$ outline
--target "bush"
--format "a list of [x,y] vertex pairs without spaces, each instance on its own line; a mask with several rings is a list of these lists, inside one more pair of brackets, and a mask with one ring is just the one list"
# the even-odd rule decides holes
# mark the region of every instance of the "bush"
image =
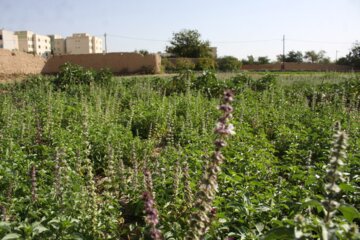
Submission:
[[219,81],[213,71],[204,71],[202,74],[195,79],[192,85],[193,88],[199,90],[207,95],[207,97],[216,97],[223,93],[223,92],[225,88],[225,84],[223,81]]
[[189,59],[183,58],[180,58],[176,59],[176,61],[175,66],[176,70],[194,70],[195,68],[195,64]]
[[213,58],[199,58],[197,63],[196,64],[196,70],[214,70],[215,68],[215,62]]
[[65,64],[61,66],[60,71],[54,80],[53,83],[56,88],[64,90],[68,88],[69,86],[81,84],[85,85],[89,85],[92,83],[100,84],[104,84],[110,81],[112,77],[112,73],[107,69],[102,69],[98,71],[86,69],[80,66],[69,63],[65,63]]
[[244,73],[240,73],[235,76],[228,81],[228,88],[229,88],[237,92],[242,92],[245,88],[250,87],[251,87],[254,81],[248,74]]
[[242,65],[241,61],[240,61],[236,58],[232,56],[224,56],[226,57],[218,58],[217,61],[218,69],[221,71],[236,71],[240,70],[240,69]]
[[174,71],[176,69],[175,65],[168,59],[166,58],[162,58],[161,60],[161,64],[164,72],[165,70],[165,72]]
[[277,81],[276,76],[271,74],[266,74],[266,75],[255,81],[251,86],[254,91],[263,91],[271,88],[276,85]]

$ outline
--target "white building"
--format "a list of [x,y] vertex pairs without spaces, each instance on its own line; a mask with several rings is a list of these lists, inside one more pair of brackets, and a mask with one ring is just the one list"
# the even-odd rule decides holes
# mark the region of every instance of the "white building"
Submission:
[[45,57],[49,56],[51,52],[51,48],[50,37],[44,35],[36,34],[30,31],[18,31],[14,33],[18,36],[19,48],[19,50],[24,52],[31,53],[41,56]]
[[51,42],[50,37],[44,35],[34,34],[33,37],[34,46],[35,54],[45,57],[50,56],[51,52]]
[[13,32],[2,29],[0,29],[0,49],[17,50],[19,49],[18,36],[13,33]]

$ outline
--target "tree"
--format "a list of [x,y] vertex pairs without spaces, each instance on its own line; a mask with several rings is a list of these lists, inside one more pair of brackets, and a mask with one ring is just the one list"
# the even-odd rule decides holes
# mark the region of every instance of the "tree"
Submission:
[[142,50],[135,50],[135,53],[138,53],[144,55],[144,56],[149,54],[149,51],[144,49],[140,49]]
[[211,50],[209,41],[203,41],[200,39],[201,35],[197,30],[188,30],[186,29],[173,34],[173,38],[170,42],[170,46],[166,46],[166,52],[171,53],[179,57],[197,58],[204,57],[211,57]]
[[[280,54],[276,56],[277,60],[277,62],[283,62],[284,59],[284,55],[282,54]],[[285,57],[286,59],[286,56]]]
[[329,62],[329,59],[325,57],[325,53],[327,53],[323,50],[320,50],[317,54],[316,52],[312,50],[313,51],[306,51],[304,57],[304,59],[306,59],[312,63],[324,63]]
[[338,59],[336,63],[336,64],[341,65],[350,65],[350,64],[349,60],[345,57],[342,57]]
[[270,59],[266,56],[259,56],[257,62],[259,64],[269,64],[270,63]]
[[360,68],[360,44],[359,42],[355,42],[352,48],[348,54],[347,53],[346,57],[343,57],[337,60],[336,64],[342,65],[346,65],[358,68]]
[[244,59],[241,60],[242,64],[246,65],[249,64],[254,64],[255,63],[255,59],[253,55],[249,55],[248,57],[247,55],[247,59],[248,60]]
[[[299,62],[297,63],[303,62],[303,54],[299,51],[291,51],[286,55],[285,56],[285,62]],[[279,54],[281,55],[277,55],[277,61],[279,62],[283,62],[283,54]]]
[[242,64],[241,63],[236,57],[230,56],[225,56],[221,58],[218,58],[217,61],[218,69],[222,71],[235,71],[240,69]]
[[295,62],[299,63],[303,62],[303,54],[299,51],[289,51],[285,59],[286,62]]

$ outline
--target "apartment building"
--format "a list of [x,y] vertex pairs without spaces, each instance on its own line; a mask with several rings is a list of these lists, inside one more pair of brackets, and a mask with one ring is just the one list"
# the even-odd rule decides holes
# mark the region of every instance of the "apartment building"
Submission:
[[75,33],[71,36],[66,38],[66,53],[69,54],[83,54],[98,53],[102,53],[103,49],[102,48],[102,39],[95,37],[88,35],[90,34],[84,33]]
[[51,52],[51,41],[50,37],[44,35],[34,34],[33,37],[34,46],[34,50],[35,54],[41,56],[45,57],[50,56]]
[[14,32],[9,31],[2,29],[0,29],[0,49],[17,50],[19,49],[18,39],[17,35],[14,34]]
[[18,31],[14,33],[18,36],[19,48],[19,50],[22,51],[35,54],[41,56],[46,57],[50,55],[51,51],[51,46],[50,37],[44,35],[36,34],[30,31]]
[[24,52],[33,53],[34,53],[34,48],[33,37],[34,33],[30,31],[17,31],[16,30],[15,35],[17,35],[18,39],[19,50]]
[[102,39],[98,37],[94,37],[93,35],[92,40],[92,47],[93,53],[101,53],[103,52],[103,48]]
[[61,55],[66,54],[66,48],[65,39],[63,38],[59,35],[47,35],[50,37],[51,43],[51,50],[54,55]]

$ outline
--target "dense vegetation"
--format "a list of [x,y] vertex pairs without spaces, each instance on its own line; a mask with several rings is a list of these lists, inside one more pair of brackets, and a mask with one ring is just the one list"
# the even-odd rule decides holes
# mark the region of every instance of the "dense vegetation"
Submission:
[[[165,239],[190,239],[196,226],[202,226],[196,216],[212,206],[208,216],[211,223],[206,231],[204,239],[336,239],[356,239],[360,202],[359,192],[360,174],[360,80],[357,74],[317,74],[310,78],[298,76],[307,82],[293,82],[297,75],[249,75],[245,73],[220,78],[210,71],[196,76],[189,70],[171,78],[147,77],[109,78],[108,73],[86,72],[89,81],[84,80],[84,70],[67,66],[58,77],[34,77],[21,83],[0,86],[0,204],[1,208],[0,239],[147,239],[161,236]],[[208,204],[196,200],[205,198],[198,194],[205,189],[198,185],[209,177],[214,155],[214,127],[221,114],[216,108],[225,89],[232,89],[235,95],[231,122],[235,127],[236,134],[227,139],[227,146],[222,149],[224,160],[214,186],[219,186],[214,201]],[[207,208],[202,209],[202,204],[207,204]]]

